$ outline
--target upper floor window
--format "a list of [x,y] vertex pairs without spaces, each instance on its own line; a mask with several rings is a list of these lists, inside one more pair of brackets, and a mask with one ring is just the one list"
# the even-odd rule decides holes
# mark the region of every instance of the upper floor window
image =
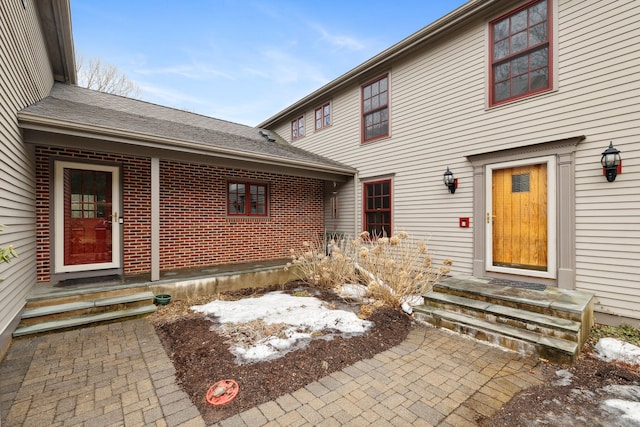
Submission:
[[227,213],[231,216],[267,216],[268,197],[267,185],[263,184],[243,182],[229,181],[228,183],[227,206],[228,206]]
[[291,134],[292,140],[295,140],[305,135],[305,121],[304,116],[301,116],[291,122]]
[[380,138],[385,137],[389,135],[389,111],[388,80],[388,74],[362,86],[362,127],[363,143]]
[[327,103],[322,106],[318,108],[316,108],[315,113],[315,129],[318,130],[322,129],[331,125],[331,103]]
[[377,181],[364,183],[364,230],[369,232],[371,238],[387,237],[391,237],[391,218],[392,214],[391,207],[391,179]]
[[548,0],[537,0],[528,3],[490,23],[491,53],[491,86],[490,105],[494,105],[551,89],[551,52],[550,48],[551,34],[551,23]]

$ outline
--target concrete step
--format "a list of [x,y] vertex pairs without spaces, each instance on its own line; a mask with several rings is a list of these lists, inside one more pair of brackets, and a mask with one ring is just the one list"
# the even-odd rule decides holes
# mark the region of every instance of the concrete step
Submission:
[[543,314],[550,316],[572,320],[587,326],[582,331],[581,341],[585,339],[593,322],[593,295],[589,293],[571,290],[565,290],[550,286],[543,290],[536,290],[489,284],[489,279],[477,278],[470,276],[452,276],[434,286],[433,290],[438,292],[461,296],[466,298]]
[[546,336],[541,333],[493,322],[468,315],[439,308],[422,305],[414,307],[414,312],[417,318],[439,327],[443,327],[454,331],[468,335],[476,339],[487,341],[508,349],[528,354],[535,354],[542,358],[559,363],[571,364],[580,350],[580,345],[575,342],[554,337]]
[[142,306],[118,310],[79,316],[43,322],[31,325],[20,326],[14,331],[13,336],[16,337],[32,334],[47,332],[60,329],[71,328],[89,324],[150,314],[156,311],[156,305],[145,305]]
[[29,308],[25,309],[21,317],[25,319],[40,317],[77,311],[91,309],[97,307],[106,307],[112,305],[119,305],[148,300],[152,302],[154,298],[154,294],[148,291],[127,295],[123,295],[107,298],[103,298],[87,301],[82,301],[43,306],[34,308]]
[[27,298],[26,309],[31,309],[50,306],[67,304],[90,301],[105,300],[118,297],[147,292],[149,291],[149,286],[129,286],[115,287],[108,289],[101,287],[60,288],[50,289],[44,291],[34,292]]
[[545,335],[576,342],[580,342],[581,330],[581,323],[573,320],[555,317],[544,314],[506,306],[485,301],[481,301],[446,293],[431,291],[424,295],[424,304],[433,307],[458,312],[501,324],[540,333]]

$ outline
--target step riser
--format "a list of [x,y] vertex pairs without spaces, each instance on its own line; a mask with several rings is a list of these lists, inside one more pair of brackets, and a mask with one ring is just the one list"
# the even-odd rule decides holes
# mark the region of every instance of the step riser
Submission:
[[148,315],[156,310],[155,305],[145,305],[139,307],[129,308],[117,311],[115,310],[107,312],[81,316],[48,322],[44,322],[33,325],[17,327],[12,336],[17,337],[31,335],[83,327],[94,324],[98,324],[106,322],[121,321]]
[[475,339],[488,342],[498,346],[518,352],[522,354],[535,355],[545,359],[564,364],[570,364],[573,362],[575,355],[552,348],[524,341],[467,325],[427,313],[416,313],[416,317],[420,320],[435,326],[445,328],[458,333],[467,335]]
[[476,310],[466,307],[462,307],[458,305],[442,303],[438,301],[432,301],[425,297],[424,303],[428,306],[434,307],[471,316],[489,321],[535,332],[548,336],[551,336],[575,342],[579,342],[580,332],[576,334],[571,331],[564,331],[551,328],[541,325],[529,322],[525,320],[503,316]]
[[60,313],[55,313],[41,316],[22,319],[19,326],[33,325],[36,324],[56,320],[67,319],[85,315],[103,313],[131,308],[140,307],[147,305],[153,304],[153,299],[143,300],[112,305],[100,306],[95,306],[90,308],[77,310],[68,311]]
[[28,300],[25,306],[25,309],[30,309],[77,302],[90,301],[107,298],[111,298],[129,295],[133,293],[145,292],[150,289],[146,286],[136,287],[104,291],[92,292],[81,294],[77,294],[66,296],[58,296],[60,297],[51,296],[41,299]]
[[475,294],[462,291],[454,290],[444,287],[435,286],[434,291],[467,298],[485,302],[528,311],[543,314],[550,316],[581,322],[583,321],[583,317],[581,313],[576,313],[545,307],[497,298],[488,297],[484,295]]

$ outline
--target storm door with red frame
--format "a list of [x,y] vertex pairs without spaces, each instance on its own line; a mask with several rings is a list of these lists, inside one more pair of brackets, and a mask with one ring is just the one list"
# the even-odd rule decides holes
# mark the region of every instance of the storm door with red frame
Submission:
[[55,191],[55,248],[56,272],[73,272],[116,268],[120,268],[119,195],[119,168],[111,166],[72,163],[68,162],[56,162]]

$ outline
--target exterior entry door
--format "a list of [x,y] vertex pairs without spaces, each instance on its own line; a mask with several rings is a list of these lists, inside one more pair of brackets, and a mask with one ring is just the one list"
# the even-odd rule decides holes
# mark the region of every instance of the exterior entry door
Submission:
[[490,179],[490,203],[487,214],[488,248],[488,262],[487,269],[491,271],[502,272],[541,277],[555,277],[555,206],[549,206],[550,193],[555,194],[550,177],[555,175],[555,169],[551,161],[537,163],[523,164],[515,163],[489,166],[487,175]]
[[120,268],[119,189],[119,167],[64,162],[56,162],[55,173],[55,258],[56,272],[72,272]]

